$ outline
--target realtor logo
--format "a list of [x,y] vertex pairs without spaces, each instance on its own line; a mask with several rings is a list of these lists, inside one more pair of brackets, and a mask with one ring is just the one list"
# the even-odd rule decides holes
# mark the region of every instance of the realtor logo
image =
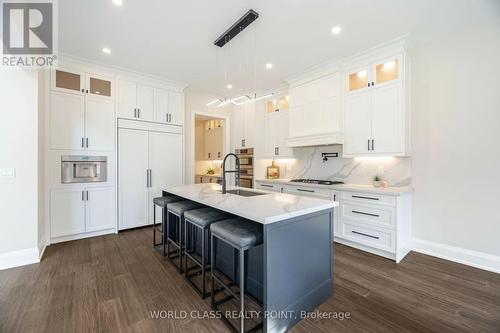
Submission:
[[21,67],[44,68],[54,67],[57,59],[56,51],[57,41],[56,21],[57,19],[57,4],[55,0],[48,0],[44,1],[2,1],[2,67]]

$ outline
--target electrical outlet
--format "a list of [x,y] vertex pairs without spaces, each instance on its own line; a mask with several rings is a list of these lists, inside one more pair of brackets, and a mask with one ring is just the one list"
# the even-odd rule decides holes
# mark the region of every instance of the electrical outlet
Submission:
[[15,168],[0,168],[0,178],[15,178]]

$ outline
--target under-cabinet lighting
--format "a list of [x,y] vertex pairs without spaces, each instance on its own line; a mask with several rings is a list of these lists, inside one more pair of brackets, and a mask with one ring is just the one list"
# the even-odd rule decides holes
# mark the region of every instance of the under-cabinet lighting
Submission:
[[297,159],[289,158],[282,158],[274,160],[279,163],[290,163],[290,164],[295,162],[296,160]]
[[362,157],[355,157],[355,160],[364,161],[390,161],[395,159],[395,157],[391,156],[366,156]]
[[394,60],[384,63],[383,68],[384,72],[386,70],[391,70],[395,65],[395,61]]
[[274,93],[270,93],[259,97],[255,97],[246,101],[238,103],[236,102],[234,103],[238,106],[254,101],[260,100],[274,95]]

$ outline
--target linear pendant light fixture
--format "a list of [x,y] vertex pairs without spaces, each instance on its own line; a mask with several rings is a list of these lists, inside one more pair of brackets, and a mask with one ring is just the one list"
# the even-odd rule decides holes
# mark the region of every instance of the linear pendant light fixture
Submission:
[[257,97],[256,93],[253,98],[250,99],[239,103],[235,102],[236,105],[239,106],[250,102],[259,100],[267,98],[274,95],[274,93],[270,93]]
[[210,106],[215,104],[219,102],[223,102],[223,100],[218,98],[216,99],[215,99],[207,103],[206,106]]
[[236,36],[253,22],[259,17],[259,13],[251,9],[237,21],[221,35],[218,39],[214,41],[214,44],[222,48],[226,44],[232,39]]
[[248,98],[248,96],[244,95],[241,96],[226,100],[219,104],[218,107],[221,107],[226,105],[230,103],[237,104],[236,101],[240,100],[244,98]]

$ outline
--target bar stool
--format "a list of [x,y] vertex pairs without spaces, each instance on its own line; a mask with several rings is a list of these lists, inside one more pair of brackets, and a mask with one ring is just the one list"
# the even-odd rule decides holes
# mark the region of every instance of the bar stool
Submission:
[[[165,254],[165,243],[163,235],[163,230],[165,230],[165,215],[166,217],[165,211],[168,204],[174,202],[182,200],[183,199],[179,197],[174,195],[169,195],[165,196],[159,197],[153,199],[153,246],[155,247],[159,245],[163,245]],[[162,221],[160,224],[156,223],[156,205],[162,209]],[[156,232],[160,233],[162,237],[162,241],[160,243],[156,243]],[[160,226],[158,229],[158,225]]]
[[[171,203],[167,205],[167,213],[166,232],[164,232],[166,247],[166,254],[168,258],[176,267],[180,273],[183,273],[182,256],[182,248],[186,245],[182,243],[183,238],[184,214],[187,211],[200,208],[203,206],[196,202],[188,200],[184,200]],[[170,245],[173,245],[177,250],[177,254],[171,257]],[[175,258],[179,258],[179,265],[177,266],[174,261]],[[175,239],[170,236],[172,230],[175,235]],[[177,219],[171,219],[171,215],[175,216]]]
[[[240,301],[240,313],[244,314],[245,305],[244,301],[245,291],[245,266],[247,263],[245,260],[246,251],[263,243],[263,233],[261,224],[250,221],[240,218],[233,218],[223,221],[214,223],[210,225],[211,237],[211,305],[214,310],[219,311],[217,306],[233,298],[235,298]],[[220,240],[239,251],[239,296],[215,274],[216,266],[216,240]],[[215,282],[218,282],[226,291],[230,293],[230,296],[215,303]],[[240,319],[240,327],[238,331],[223,313],[221,317],[230,328],[236,332],[244,333],[244,323],[245,317],[243,314]],[[263,324],[261,323],[248,331],[252,332],[261,328]]]
[[[206,266],[209,261],[206,255],[210,248],[205,246],[207,237],[208,242],[210,245],[210,226],[212,223],[227,219],[230,215],[222,211],[209,207],[205,207],[184,212],[185,225],[184,223],[184,239],[185,249],[184,253],[185,257],[184,266],[185,278],[191,285],[201,296],[203,298],[207,297],[205,277]],[[187,247],[189,236],[192,239],[197,240],[197,230],[201,230],[201,258],[195,258],[196,249],[194,244],[191,250]],[[202,286],[201,289],[189,278],[200,275],[200,270],[190,274],[190,271],[197,268],[201,269]],[[191,259],[196,265],[192,267],[188,268],[188,259]],[[189,233],[189,229],[191,229],[191,233]],[[187,228],[191,226],[194,228]]]

